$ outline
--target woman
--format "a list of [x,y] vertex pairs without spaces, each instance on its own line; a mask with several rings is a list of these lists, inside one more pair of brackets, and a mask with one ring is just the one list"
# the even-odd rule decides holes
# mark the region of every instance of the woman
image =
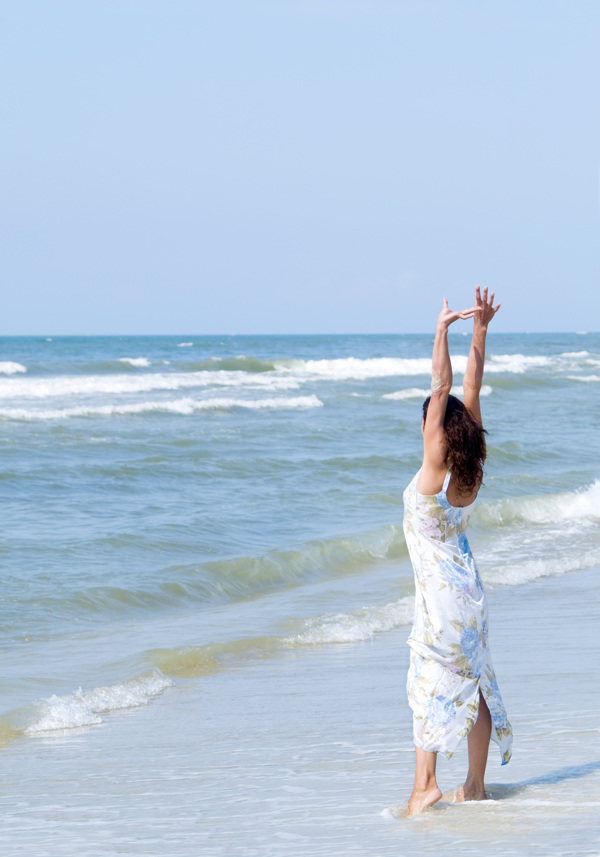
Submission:
[[[404,529],[416,580],[415,621],[408,641],[411,651],[407,690],[413,714],[416,767],[414,787],[408,805],[408,814],[415,814],[436,803],[443,796],[436,782],[436,764],[438,751],[450,756],[463,736],[468,735],[469,768],[464,785],[453,794],[453,801],[483,800],[486,796],[483,782],[491,736],[499,745],[504,765],[511,757],[512,732],[498,689],[488,647],[487,606],[482,584],[465,533],[482,480],[486,449],[479,397],[482,384],[487,328],[500,306],[493,307],[494,295],[476,288],[475,307],[460,312],[450,311],[446,298],[438,319],[433,351],[431,395],[424,404],[422,429],[424,441],[424,463],[404,493]],[[451,395],[452,371],[448,347],[448,328],[455,320],[473,318],[473,335],[464,381],[464,403]]]

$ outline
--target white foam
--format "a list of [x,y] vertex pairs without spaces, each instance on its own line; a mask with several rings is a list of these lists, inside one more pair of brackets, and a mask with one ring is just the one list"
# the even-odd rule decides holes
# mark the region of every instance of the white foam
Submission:
[[[58,398],[104,394],[132,394],[160,390],[174,390],[207,387],[242,387],[246,389],[291,390],[312,381],[327,380],[332,381],[357,380],[391,377],[431,376],[431,358],[374,358],[370,359],[343,358],[330,360],[274,360],[275,372],[251,372],[227,369],[208,371],[138,373],[46,376],[0,378],[0,400]],[[523,374],[531,369],[552,367],[562,371],[582,370],[600,364],[598,360],[587,352],[566,352],[556,357],[513,355],[491,355],[486,363],[486,372]],[[426,385],[399,391],[385,397],[401,399],[427,396]],[[14,362],[0,363],[0,375],[25,375],[26,366]],[[133,367],[146,368],[152,364],[145,357],[121,357],[118,361]],[[452,359],[455,374],[461,374],[466,367],[467,356],[459,355]],[[481,395],[489,395],[493,389],[486,384]],[[598,374],[585,376],[585,380],[598,380]],[[576,375],[575,380],[584,380],[584,376]]]
[[[395,400],[404,400],[416,398],[419,399],[426,399],[430,394],[430,390],[422,388],[408,388],[396,392],[383,395],[381,398]],[[453,395],[463,397],[464,395],[464,387],[462,385],[452,387],[451,392]],[[493,392],[493,388],[488,385],[483,385],[480,392],[480,396],[488,396]]]
[[135,367],[146,367],[150,366],[150,361],[146,358],[139,358],[121,357],[123,358],[118,358],[118,362],[125,363]]
[[560,551],[557,555],[556,551],[541,557],[516,562],[505,562],[499,561],[482,563],[482,577],[486,583],[505,585],[522,585],[544,577],[551,577],[558,576],[571,572],[592,568],[600,564],[600,548],[584,551],[577,549]]
[[381,398],[393,400],[400,400],[419,399],[423,400],[429,396],[431,391],[423,388],[406,388],[406,389],[383,395]]
[[485,368],[486,372],[522,374],[537,368],[547,369],[549,368],[564,371],[600,365],[600,360],[597,355],[593,355],[586,351],[564,352],[558,355],[551,356],[515,354],[511,355],[491,355],[486,361]]
[[54,695],[37,704],[37,719],[23,731],[29,734],[101,724],[103,720],[84,706],[75,696],[61,697]]
[[530,582],[542,577],[556,576],[600,565],[600,541],[598,537],[598,524],[600,520],[600,480],[597,480],[585,489],[553,495],[526,497],[483,505],[476,510],[475,515],[479,522],[495,529],[492,538],[478,556],[482,575],[487,582],[508,585],[518,585]]
[[29,734],[102,724],[101,713],[146,705],[153,698],[162,693],[165,689],[174,685],[174,681],[155,670],[122,683],[85,692],[80,689],[71,695],[61,697],[54,695],[37,703],[32,709],[30,716],[32,720],[24,731]]
[[283,640],[288,645],[317,645],[337,643],[355,643],[370,639],[377,634],[387,632],[396,628],[409,625],[413,622],[414,604],[414,596],[408,596],[381,607],[367,607],[348,614],[327,615],[305,620],[304,629],[297,634]]
[[192,347],[194,343],[192,342],[181,342],[183,343],[178,343],[178,346],[176,347]]
[[477,513],[489,523],[498,524],[510,523],[515,520],[519,520],[537,524],[555,524],[560,521],[578,521],[585,519],[592,521],[600,521],[600,480],[595,480],[591,485],[573,492],[566,492],[559,494],[503,500],[481,506]]
[[579,352],[565,352],[560,355],[560,361],[568,368],[578,368],[595,367],[600,366],[600,354],[592,354],[588,351],[581,351]]
[[27,371],[26,367],[19,363],[10,361],[2,361],[0,364],[0,374],[10,375],[22,373],[26,373]]
[[581,376],[577,376],[571,375],[567,376],[569,380],[584,382],[596,382],[600,381],[600,376],[592,374],[592,375]]
[[510,355],[490,355],[486,361],[485,366],[485,372],[503,373],[522,374],[533,368],[547,367],[556,363],[555,359],[546,356],[538,355],[533,355],[514,354]]
[[366,359],[346,358],[344,359],[306,361],[305,367],[307,372],[314,376],[339,380],[344,379],[355,379],[359,380],[398,375],[416,375],[429,374],[431,370],[431,360],[427,358],[376,358]]
[[109,394],[132,394],[157,390],[174,390],[209,386],[242,387],[249,389],[287,390],[299,388],[297,382],[287,377],[276,377],[274,373],[250,373],[239,371],[224,371],[218,372],[201,371],[185,373],[181,372],[169,373],[97,375],[79,376],[58,376],[47,378],[32,377],[15,379],[0,379],[0,399],[36,399],[84,395]]
[[[300,379],[349,380],[364,380],[381,377],[406,376],[427,376],[431,374],[432,363],[430,357],[412,358],[388,357],[361,359],[353,357],[335,359],[307,360],[280,359],[273,362],[278,372],[290,374]],[[553,369],[564,370],[582,362],[593,365],[596,359],[592,357],[586,352],[566,352],[561,355],[550,356],[542,355],[504,354],[490,354],[486,361],[485,372],[498,373],[523,374],[536,369]],[[466,369],[468,359],[467,355],[453,355],[451,360],[454,373],[463,374]]]
[[[390,357],[363,359],[350,357],[346,358],[300,361],[302,360],[284,361],[274,361],[274,365],[278,370],[316,378],[332,380],[362,380],[381,377],[431,375],[431,358],[395,358]],[[467,358],[459,355],[452,359],[453,368],[458,372],[465,371]]]
[[183,415],[189,415],[202,410],[226,410],[234,408],[245,408],[254,410],[269,409],[309,409],[323,406],[322,402],[315,395],[286,398],[246,399],[218,398],[195,400],[190,398],[168,401],[152,401],[139,403],[93,406],[82,405],[77,407],[60,409],[37,409],[9,408],[0,410],[0,418],[19,420],[49,420],[66,419],[74,417],[132,415],[155,412],[168,412]]
[[145,705],[153,698],[162,693],[165,689],[174,685],[173,681],[158,671],[151,671],[132,680],[110,686],[97,688],[90,691],[83,692],[81,688],[73,694],[85,707],[96,714],[125,709]]

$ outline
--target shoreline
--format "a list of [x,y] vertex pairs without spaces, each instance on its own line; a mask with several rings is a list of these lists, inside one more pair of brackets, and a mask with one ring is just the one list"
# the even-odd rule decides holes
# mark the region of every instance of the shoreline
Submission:
[[[60,820],[63,845],[84,833],[88,849],[65,847],[59,854],[125,853],[152,854],[187,855],[201,843],[202,855],[304,855],[397,854],[398,847],[418,853],[516,855],[581,853],[597,844],[595,821],[600,803],[600,753],[597,714],[600,693],[588,677],[586,666],[600,655],[594,604],[600,591],[600,568],[536,580],[520,587],[488,587],[492,659],[515,734],[514,757],[503,769],[495,746],[491,746],[487,787],[493,799],[476,805],[439,804],[414,820],[391,820],[389,809],[408,797],[412,780],[412,723],[404,688],[408,656],[406,628],[383,633],[366,642],[283,650],[273,657],[248,659],[242,666],[199,679],[181,679],[148,707],[109,714],[105,726],[46,735],[14,744],[3,751],[6,775],[2,795],[6,846],[37,851],[55,841],[51,828],[37,827]],[[451,760],[440,759],[439,776],[444,792],[460,784],[467,762],[464,740]]]

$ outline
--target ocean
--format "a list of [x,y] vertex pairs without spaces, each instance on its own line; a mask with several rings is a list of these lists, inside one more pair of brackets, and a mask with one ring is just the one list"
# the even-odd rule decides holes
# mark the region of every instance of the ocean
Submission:
[[[600,333],[489,334],[481,411],[489,439],[485,478],[468,534],[488,594],[493,662],[515,735],[513,761],[502,769],[495,744],[490,748],[488,802],[458,806],[443,802],[414,820],[396,817],[413,784],[412,718],[404,695],[414,582],[402,531],[402,492],[421,463],[420,413],[429,384],[433,335],[57,337],[15,337],[0,339],[0,441],[2,445],[2,565],[0,750],[3,764],[0,834],[3,855],[167,855],[173,857],[436,854],[600,855],[600,749],[597,622],[600,585],[600,468],[597,437],[600,414]],[[462,782],[467,746],[437,766],[443,791]],[[449,335],[458,396],[470,340],[461,330]]]

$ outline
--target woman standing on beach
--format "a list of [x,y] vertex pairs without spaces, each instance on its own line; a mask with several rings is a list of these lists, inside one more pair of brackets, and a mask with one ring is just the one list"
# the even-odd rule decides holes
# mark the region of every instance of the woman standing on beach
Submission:
[[[415,620],[408,642],[411,649],[407,691],[413,714],[416,767],[414,787],[408,803],[408,814],[415,814],[436,803],[443,796],[436,782],[437,752],[450,756],[463,736],[468,735],[469,768],[464,785],[453,794],[453,801],[485,800],[484,777],[491,736],[499,745],[504,765],[511,757],[512,732],[499,692],[489,652],[486,598],[465,532],[482,480],[486,450],[479,398],[483,376],[487,328],[500,306],[493,307],[494,295],[476,288],[475,307],[459,312],[450,310],[446,298],[438,319],[433,351],[431,395],[424,404],[422,429],[424,441],[424,463],[404,493],[404,529],[416,580]],[[448,346],[448,328],[455,320],[473,318],[473,336],[464,379],[464,404],[450,393],[453,378]]]

